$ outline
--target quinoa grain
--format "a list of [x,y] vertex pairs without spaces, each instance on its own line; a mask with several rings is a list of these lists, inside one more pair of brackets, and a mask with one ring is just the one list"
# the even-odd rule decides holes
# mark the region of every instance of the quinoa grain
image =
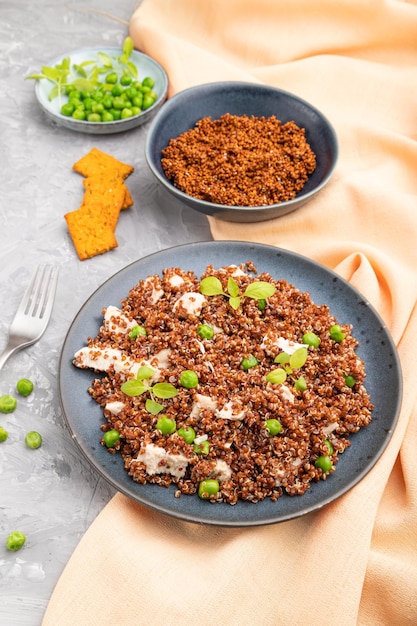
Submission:
[[226,114],[214,121],[209,117],[199,120],[193,128],[172,139],[162,151],[161,163],[167,178],[182,191],[199,199],[228,206],[264,206],[291,200],[301,190],[316,167],[316,157],[305,137],[305,130],[299,127],[292,121],[283,124],[274,116],[269,117],[241,116]]

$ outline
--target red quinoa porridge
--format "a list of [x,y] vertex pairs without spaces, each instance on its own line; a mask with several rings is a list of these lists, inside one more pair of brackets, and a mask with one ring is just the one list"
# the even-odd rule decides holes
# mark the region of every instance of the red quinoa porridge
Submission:
[[166,176],[179,189],[189,195],[206,201],[229,206],[264,206],[291,200],[304,186],[316,167],[316,156],[305,138],[305,129],[298,127],[293,120],[283,124],[274,116],[269,117],[241,116],[226,114],[215,120],[207,117],[198,121],[195,127],[170,140],[169,144],[162,151],[161,163]]
[[[121,453],[126,471],[140,484],[176,485],[175,496],[197,494],[210,501],[234,504],[239,500],[258,502],[266,498],[276,501],[282,494],[301,495],[315,482],[328,477],[336,468],[339,456],[350,444],[349,436],[370,423],[373,406],[364,385],[364,364],[355,352],[357,345],[350,325],[339,325],[326,306],[314,304],[308,293],[301,292],[284,280],[275,280],[267,273],[259,273],[250,261],[245,264],[216,269],[209,264],[201,277],[178,268],[166,268],[161,274],[147,277],[131,289],[120,308],[109,306],[104,310],[104,319],[97,335],[75,354],[74,365],[103,373],[87,390],[104,411],[103,435],[110,430],[117,430],[121,437],[108,449],[110,453]],[[213,493],[202,490],[206,480],[216,487]]]

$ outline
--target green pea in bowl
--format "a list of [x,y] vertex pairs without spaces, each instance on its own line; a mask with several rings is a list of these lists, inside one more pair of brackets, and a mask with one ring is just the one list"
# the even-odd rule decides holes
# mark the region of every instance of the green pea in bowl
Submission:
[[[58,125],[78,132],[90,134],[110,134],[128,131],[150,120],[160,108],[166,99],[168,87],[168,79],[165,71],[159,63],[147,55],[136,50],[132,50],[128,60],[130,71],[121,69],[118,60],[123,52],[119,47],[80,49],[54,59],[42,68],[44,74],[49,74],[48,78],[37,78],[36,83],[35,92],[39,105],[49,119]],[[62,70],[69,72],[67,82],[72,82],[76,80],[81,89],[79,92],[80,98],[72,98],[67,86],[58,91],[56,81],[62,77]],[[91,90],[90,82],[92,77],[103,84],[101,100],[99,94],[81,90],[84,82]],[[106,81],[111,74],[117,74],[117,81],[111,83]],[[77,100],[81,100],[80,110],[75,105],[71,112],[72,104]],[[121,79],[128,75],[131,80]],[[36,74],[27,78],[36,78]],[[123,95],[125,102],[120,101]],[[134,96],[133,89],[137,92]]]

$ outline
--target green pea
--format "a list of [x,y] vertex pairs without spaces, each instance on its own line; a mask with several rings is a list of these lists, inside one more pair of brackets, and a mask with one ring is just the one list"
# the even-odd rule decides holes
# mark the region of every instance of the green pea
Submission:
[[101,116],[102,120],[102,122],[110,122],[114,121],[113,115],[112,115],[110,111],[105,110],[102,114]]
[[143,104],[143,95],[139,92],[137,95],[132,98],[132,105],[137,107],[141,108]]
[[98,113],[91,113],[87,115],[87,119],[89,122],[96,123],[101,122],[101,115]]
[[258,310],[263,311],[266,307],[267,302],[266,299],[259,299],[257,305]]
[[60,113],[65,116],[70,117],[74,111],[75,109],[75,105],[71,102],[67,102],[61,106]]
[[73,119],[80,121],[82,121],[86,119],[86,116],[85,111],[82,110],[77,108],[73,113],[72,116]]
[[212,339],[214,335],[214,331],[212,327],[206,324],[202,324],[198,326],[197,332],[201,339]]
[[142,82],[142,86],[150,87],[151,89],[153,88],[155,84],[155,80],[152,77],[148,76],[144,78]]
[[25,534],[19,531],[12,531],[8,536],[6,540],[6,548],[11,551],[17,551],[21,549],[25,543],[26,539]]
[[129,334],[130,339],[135,339],[139,336],[146,336],[147,334],[146,328],[144,326],[137,325],[133,326]]
[[131,86],[127,88],[124,93],[125,93],[126,97],[130,99],[131,101],[138,93],[136,87],[132,86]]
[[205,440],[198,444],[194,443],[194,452],[197,454],[208,454],[210,450],[210,445],[209,441]]
[[219,492],[220,488],[219,482],[215,479],[207,479],[200,482],[198,489],[198,494],[201,499],[210,499],[210,496],[215,495]]
[[76,91],[76,87],[72,84],[69,84],[65,85],[65,91],[66,95],[70,95],[72,91],[73,92]]
[[120,435],[119,431],[115,429],[111,429],[103,434],[103,441],[105,444],[107,448],[112,448],[116,442],[120,439]]
[[327,455],[322,455],[317,458],[315,462],[315,467],[320,469],[325,473],[329,472],[332,468],[333,465],[331,457]]
[[26,446],[32,449],[36,449],[40,447],[42,444],[42,436],[36,431],[31,431],[26,435],[25,440]]
[[189,444],[193,443],[194,440],[196,436],[196,434],[193,428],[189,426],[185,426],[180,428],[177,432],[178,435],[183,438],[185,442]]
[[139,115],[142,111],[140,107],[131,106],[132,116],[134,116]]
[[92,98],[88,98],[84,100],[84,110],[87,111],[92,111],[93,107],[93,106],[97,104]]
[[156,98],[156,94],[154,95],[153,96],[154,92],[148,92],[150,93],[145,93],[143,99],[143,103],[142,108],[146,110],[147,109],[151,107],[155,102]]
[[120,120],[121,118],[121,110],[119,110],[112,108],[110,111],[111,115],[113,116],[113,120]]
[[244,371],[248,371],[250,369],[254,367],[258,364],[258,360],[255,356],[251,355],[248,357],[243,358],[241,362],[241,366]]
[[119,84],[115,84],[111,91],[111,94],[116,97],[121,96],[121,95],[123,92],[124,91],[122,86]]
[[329,331],[331,339],[336,342],[338,343],[342,341],[345,337],[345,334],[341,329],[340,325],[336,324],[331,327]]
[[16,387],[16,389],[19,394],[25,397],[29,396],[32,392],[34,388],[34,385],[32,381],[28,379],[21,379],[17,382]]
[[278,434],[282,431],[282,425],[280,421],[276,419],[267,419],[265,423],[266,428],[270,435],[274,436]]
[[122,109],[121,114],[121,119],[126,119],[132,117],[133,115],[132,109],[126,107]]
[[97,102],[101,102],[103,100],[104,96],[104,91],[101,89],[98,88],[91,93],[91,97]]
[[345,378],[345,382],[348,387],[353,388],[356,383],[356,379],[351,375],[347,375],[343,378]]
[[12,396],[10,394],[7,394],[0,396],[0,412],[5,413],[11,413],[16,409],[17,403],[16,399]]
[[318,348],[320,344],[320,339],[315,333],[311,332],[308,332],[304,334],[302,338],[302,342],[307,345],[311,345],[313,347]]
[[116,72],[110,72],[110,73],[105,76],[106,83],[112,84],[116,84],[118,81],[118,77]]
[[113,99],[113,107],[114,109],[122,111],[125,107],[125,100],[123,97],[119,96],[115,96]]
[[5,427],[0,426],[0,442],[2,442],[6,441],[8,437],[8,432],[3,428]]
[[199,383],[199,380],[197,375],[194,371],[190,370],[186,370],[181,373],[179,381],[180,385],[185,388],[190,389],[197,387]]
[[173,434],[176,429],[176,423],[174,419],[170,418],[166,415],[163,415],[158,418],[156,425],[156,427],[163,435]]
[[128,74],[123,74],[120,79],[120,84],[124,86],[130,85],[132,81],[132,79],[130,75]]
[[103,98],[102,103],[103,107],[106,109],[111,109],[113,105],[113,97],[110,95],[108,94]]
[[104,107],[102,102],[94,102],[92,105],[91,109],[92,113],[97,113],[102,114],[104,110]]

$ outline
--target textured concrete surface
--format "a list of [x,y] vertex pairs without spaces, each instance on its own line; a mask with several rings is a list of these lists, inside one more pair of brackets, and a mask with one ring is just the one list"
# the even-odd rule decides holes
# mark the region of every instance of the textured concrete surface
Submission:
[[[82,47],[120,45],[127,33],[127,23],[137,4],[134,0],[86,0],[74,4],[63,0],[0,0],[0,181],[0,352],[5,345],[9,325],[35,266],[39,263],[52,263],[59,268],[59,283],[52,318],[45,335],[38,343],[12,356],[0,373],[0,394],[13,393],[18,378],[29,377],[35,382],[35,391],[27,399],[19,398],[15,413],[0,415],[0,422],[9,432],[9,439],[0,445],[0,625],[5,626],[34,626],[40,624],[51,593],[73,550],[92,521],[113,495],[112,488],[100,478],[81,455],[67,432],[58,397],[57,370],[61,345],[73,318],[88,296],[110,276],[131,262],[150,253],[178,244],[211,239],[207,220],[167,197],[154,181],[145,161],[144,146],[148,125],[120,135],[90,136],[64,129],[51,123],[38,107],[34,92],[35,82],[23,79],[56,57]],[[76,256],[62,215],[79,207],[83,191],[80,176],[71,170],[72,164],[95,146],[133,165],[136,170],[127,182],[134,199],[134,207],[122,213],[117,229],[118,249],[81,263]],[[27,536],[27,543],[18,553],[5,549],[6,536],[13,530],[22,530]],[[44,442],[39,450],[29,450],[24,443],[24,436],[30,429],[41,432]]]

